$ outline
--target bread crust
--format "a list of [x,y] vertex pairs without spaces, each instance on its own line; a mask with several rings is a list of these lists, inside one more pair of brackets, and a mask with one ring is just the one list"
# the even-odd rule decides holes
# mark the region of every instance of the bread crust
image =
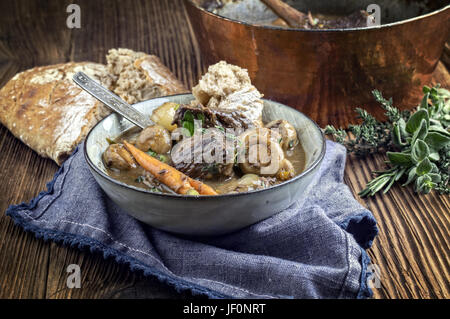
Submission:
[[113,76],[113,92],[130,104],[157,97],[189,92],[186,88],[160,60],[158,57],[141,52],[136,52],[129,49],[120,48],[109,50],[107,57],[108,72]]
[[173,74],[160,60],[157,56],[152,55],[148,55],[137,59],[134,63],[135,67],[142,71],[145,75],[148,81],[153,84],[159,87],[160,91],[164,94],[161,95],[171,95],[176,94],[185,93],[189,92],[182,82],[179,81]]
[[72,80],[73,74],[79,71],[84,72],[105,86],[110,87],[111,81],[104,65],[86,62],[70,63],[36,67],[17,74],[0,90],[0,121],[19,139],[42,156],[52,158],[59,166],[72,153],[74,149],[86,136],[88,132],[98,121],[109,113],[108,109],[101,103],[78,87]]

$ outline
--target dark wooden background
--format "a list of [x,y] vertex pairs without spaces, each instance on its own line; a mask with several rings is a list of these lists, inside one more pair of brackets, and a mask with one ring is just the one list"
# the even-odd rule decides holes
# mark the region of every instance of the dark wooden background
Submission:
[[[204,69],[197,44],[181,0],[83,0],[73,1],[51,0],[20,0],[12,1],[0,0],[0,86],[4,85],[16,72],[35,66],[62,62],[87,60],[105,63],[106,50],[116,47],[124,47],[156,54],[189,87],[194,85]],[[4,213],[8,205],[30,200],[39,193],[57,170],[57,166],[52,161],[41,158],[10,134],[6,128],[0,125],[0,298],[121,298],[125,297],[148,298],[170,297],[177,298],[190,297],[189,293],[180,294],[170,287],[151,278],[146,278],[96,254],[85,252],[37,239],[14,224]],[[450,251],[449,220],[450,202],[448,196],[440,196],[435,193],[424,196],[413,193],[411,188],[394,187],[390,193],[365,200],[357,199],[373,212],[379,224],[380,233],[369,252],[372,262],[380,267],[382,288],[374,289],[374,298],[450,298]],[[345,180],[356,195],[370,178],[370,172],[383,167],[384,157],[377,155],[362,159],[348,157]],[[66,24],[66,6],[74,2],[81,6],[81,29],[67,29]],[[82,276],[81,289],[67,289],[66,284],[68,264],[80,264]],[[440,82],[443,86],[450,87],[450,76],[444,64],[439,63],[432,82]]]

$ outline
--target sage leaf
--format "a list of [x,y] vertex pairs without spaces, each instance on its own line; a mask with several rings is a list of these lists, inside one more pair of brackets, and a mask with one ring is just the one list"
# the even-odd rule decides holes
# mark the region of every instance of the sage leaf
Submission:
[[426,158],[420,162],[416,169],[416,174],[420,176],[422,176],[429,173],[432,169],[432,164],[428,158]]
[[450,98],[450,91],[444,88],[436,88],[436,93],[437,93],[444,98]]
[[398,146],[405,146],[406,144],[407,143],[403,142],[401,128],[399,123],[396,123],[393,128],[392,137],[394,144]]
[[436,132],[440,133],[445,136],[450,137],[450,132],[449,132],[443,128],[441,127],[434,126],[430,126],[429,131],[432,132]]
[[438,129],[442,129],[443,127],[440,121],[435,119],[431,119],[430,117],[430,124],[429,131],[433,130],[434,128]]
[[411,155],[412,159],[416,162],[420,162],[430,155],[430,151],[428,145],[423,141],[419,139],[414,143],[411,153]]
[[439,132],[434,132],[434,131],[428,133],[425,139],[425,142],[436,152],[440,151],[442,148],[450,144],[450,136],[447,136]]
[[426,93],[423,98],[420,104],[419,108],[422,109],[428,109],[428,101],[430,94],[428,93]]
[[436,164],[435,163],[431,163],[432,167],[431,171],[429,172],[434,173],[440,172],[439,171],[439,170]]
[[402,118],[400,118],[397,122],[400,129],[400,131],[401,135],[407,137],[405,136],[409,136],[409,134],[406,130],[406,123],[404,119]]
[[429,124],[429,115],[427,110],[425,109],[420,109],[412,115],[409,119],[406,124],[406,131],[411,134],[412,134],[417,131],[421,124],[421,123],[423,119],[428,126]]
[[429,172],[428,177],[429,175],[433,183],[437,183],[436,184],[441,182],[442,179],[440,175],[435,173],[430,173]]
[[431,152],[429,156],[428,156],[430,160],[435,161],[439,161],[440,157],[439,153],[437,152],[432,152],[432,154]]
[[395,152],[387,152],[387,155],[391,163],[396,165],[403,166],[409,166],[413,165],[413,162],[410,154]]
[[427,136],[428,132],[428,128],[427,123],[425,119],[422,119],[422,120],[418,128],[414,133],[412,138],[411,143],[414,144],[417,139],[422,139],[422,140]]
[[428,175],[424,175],[417,178],[416,181],[415,187],[417,192],[420,192],[426,194],[430,192],[430,191],[435,185],[432,181],[431,177]]
[[408,177],[407,181],[402,185],[405,186],[409,184],[414,180],[417,175],[416,174],[416,167],[412,167],[408,173]]

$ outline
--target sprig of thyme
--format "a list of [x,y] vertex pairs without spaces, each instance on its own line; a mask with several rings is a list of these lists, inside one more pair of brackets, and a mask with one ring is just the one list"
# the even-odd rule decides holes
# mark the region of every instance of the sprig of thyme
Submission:
[[424,96],[416,111],[412,114],[408,111],[401,111],[393,105],[392,99],[386,100],[378,90],[372,92],[375,98],[382,106],[388,119],[385,123],[377,120],[365,110],[357,108],[358,117],[363,121],[358,125],[350,125],[348,129],[354,137],[350,138],[345,130],[336,128],[330,125],[325,128],[325,133],[333,135],[336,141],[346,146],[348,152],[361,156],[371,153],[386,152],[388,169],[373,173],[377,176],[366,185],[365,189],[359,193],[360,197],[371,196],[381,190],[388,191],[395,182],[406,180],[404,186],[414,182],[416,192],[427,193],[434,189],[442,193],[449,194],[450,137],[449,127],[450,123],[450,92],[438,86],[430,88],[425,86],[423,90]]

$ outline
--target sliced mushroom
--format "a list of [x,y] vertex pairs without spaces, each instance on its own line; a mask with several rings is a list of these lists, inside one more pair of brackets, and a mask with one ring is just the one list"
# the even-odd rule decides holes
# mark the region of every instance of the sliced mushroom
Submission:
[[144,151],[148,151],[151,150],[159,154],[164,154],[170,151],[172,144],[171,138],[169,132],[163,127],[159,125],[153,125],[146,128],[141,132],[137,138],[136,143],[136,147]]
[[103,154],[103,160],[106,166],[110,168],[114,168],[120,170],[127,170],[136,167],[136,164],[131,154],[126,150],[122,144],[110,144]]
[[281,136],[278,132],[277,130],[272,130],[265,128],[253,128],[245,131],[241,134],[239,135],[239,139],[242,141],[246,140],[250,137],[248,136],[253,136],[252,139],[254,139],[255,134],[258,135],[258,139],[263,140],[268,140],[276,142],[280,142]]
[[281,140],[280,144],[284,150],[290,150],[294,148],[298,143],[298,139],[296,130],[295,129],[288,121],[284,120],[274,120],[267,124],[265,128],[271,129],[278,130],[278,132],[281,136]]
[[277,133],[265,128],[255,128],[246,131],[239,136],[239,148],[238,158],[239,166],[243,173],[247,173],[256,174],[264,176],[275,176],[279,170],[281,162],[284,160],[284,153],[279,143],[278,144],[279,136]]

